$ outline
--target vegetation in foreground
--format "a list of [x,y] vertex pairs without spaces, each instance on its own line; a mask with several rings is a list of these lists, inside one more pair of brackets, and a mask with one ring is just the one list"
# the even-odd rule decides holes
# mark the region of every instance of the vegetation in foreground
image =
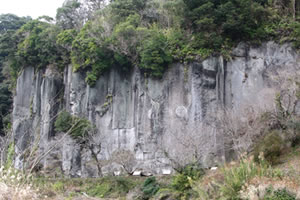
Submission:
[[240,160],[221,166],[216,170],[209,170],[203,171],[188,165],[183,173],[178,173],[172,176],[145,177],[127,176],[115,176],[100,178],[75,178],[71,179],[67,178],[59,178],[55,179],[32,175],[26,175],[10,168],[6,169],[2,166],[0,176],[0,197],[10,196],[8,199],[68,199],[68,200],[75,199],[134,199],[138,200],[157,199],[215,199],[256,199],[258,198],[266,200],[294,200],[299,198],[300,184],[300,175],[299,164],[300,146],[293,148],[288,152],[280,157],[281,163],[274,166],[268,164],[261,153],[259,162],[255,162],[253,156],[248,157],[244,156]]

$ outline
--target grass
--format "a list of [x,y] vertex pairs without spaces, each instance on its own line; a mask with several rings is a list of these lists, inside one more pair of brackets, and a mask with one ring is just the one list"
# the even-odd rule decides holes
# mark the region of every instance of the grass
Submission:
[[300,167],[299,169],[300,162],[299,158],[300,154],[300,146],[294,148],[280,157],[281,162],[279,164],[271,166],[263,159],[258,162],[254,162],[253,156],[249,157],[244,157],[238,162],[234,162],[227,164],[215,171],[208,171],[206,175],[193,183],[193,190],[196,190],[199,194],[201,199],[212,199],[225,200],[244,199],[253,191],[260,191],[267,192],[260,188],[266,188],[273,185],[274,187],[271,193],[266,194],[265,200],[275,199],[273,200],[293,200],[295,195],[299,191],[300,191]]
[[254,158],[247,159],[243,158],[239,163],[239,164],[233,167],[225,167],[222,169],[224,177],[224,183],[220,186],[220,191],[224,199],[238,199],[239,197],[239,193],[244,185],[250,180],[255,177],[260,177],[264,176],[269,177],[274,177],[278,175],[280,175],[280,173],[275,173],[263,160],[259,163],[255,163],[253,159]]
[[90,197],[103,198],[125,198],[128,193],[136,188],[141,187],[146,177],[136,177],[132,176],[124,177],[109,177],[97,178],[72,178],[52,179],[41,177],[34,179],[34,185],[39,188],[43,195],[45,195],[51,198],[55,198],[57,196],[63,197],[67,199],[71,199],[74,197],[78,197],[82,198],[87,195]]
[[52,186],[52,189],[56,192],[63,192],[64,190],[64,183],[60,181],[55,182]]
[[[190,198],[209,199],[218,199],[223,200],[236,199],[240,199],[249,192],[252,186],[257,189],[261,186],[266,187],[270,185],[278,185],[281,187],[274,187],[272,191],[266,195],[265,200],[275,199],[276,200],[293,200],[293,196],[300,187],[300,174],[299,163],[300,147],[296,147],[279,159],[285,163],[270,167],[262,158],[258,163],[254,161],[253,157],[244,157],[237,162],[226,164],[215,171],[209,171],[202,177],[188,180],[191,186],[185,191],[180,195],[172,186],[175,177],[167,176],[156,177],[157,184],[153,184],[148,188],[145,187],[146,177],[138,177],[134,176],[120,177],[86,178],[66,178],[54,179],[42,177],[32,177],[29,182],[22,184],[20,188],[12,178],[24,180],[20,173],[10,170],[2,171],[0,179],[10,187],[15,184],[15,188],[25,189],[30,185],[31,189],[29,195],[47,196],[47,200],[66,199],[77,199],[88,200],[87,196],[97,198],[125,199],[128,194],[134,192],[137,198],[142,199],[145,197],[166,198],[181,199]],[[144,195],[143,192],[147,194],[148,190],[150,195]],[[9,177],[7,180],[2,177]]]

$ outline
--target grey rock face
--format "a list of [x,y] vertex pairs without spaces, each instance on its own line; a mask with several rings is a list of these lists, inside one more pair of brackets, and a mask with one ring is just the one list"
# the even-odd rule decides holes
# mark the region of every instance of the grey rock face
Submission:
[[17,156],[15,164],[17,168],[23,167],[24,161],[28,159],[24,154],[25,150],[31,148],[32,146],[39,147],[39,151],[43,152],[47,150],[49,140],[54,136],[53,127],[53,118],[59,108],[59,95],[63,93],[63,85],[61,81],[61,76],[58,74],[50,67],[45,71],[35,72],[33,67],[27,67],[21,74],[17,82],[16,94],[14,98],[13,121],[13,130],[16,147],[16,154]]
[[[49,67],[45,72],[40,71],[35,73],[33,68],[29,67],[25,68],[18,80],[16,94],[14,99],[13,126],[14,135],[17,146],[16,151],[18,156],[16,160],[16,167],[22,167],[24,160],[22,153],[29,145],[38,140],[39,151],[41,154],[52,148],[53,142],[58,144],[55,148],[56,155],[48,155],[42,159],[41,164],[51,166],[50,161],[56,162],[61,161],[61,168],[66,175],[73,176],[97,176],[99,171],[92,154],[88,149],[84,149],[69,137],[54,131],[53,124],[56,114],[63,108],[75,115],[89,119],[97,128],[96,143],[101,144],[101,151],[97,151],[97,160],[109,160],[113,152],[120,149],[131,150],[138,161],[137,168],[154,173],[162,173],[170,168],[168,161],[164,153],[165,139],[180,127],[192,128],[195,124],[203,122],[213,123],[212,119],[220,107],[238,109],[244,104],[255,102],[260,98],[259,93],[266,88],[271,87],[272,82],[267,75],[270,73],[275,74],[280,69],[284,68],[299,69],[299,57],[289,44],[280,45],[270,42],[256,48],[250,47],[245,44],[241,44],[232,52],[232,61],[226,61],[221,57],[211,57],[200,63],[196,62],[186,65],[178,63],[171,65],[161,80],[145,78],[136,67],[129,73],[124,73],[114,69],[102,76],[93,88],[86,85],[83,74],[72,72],[72,66],[66,67],[63,77]],[[203,164],[207,166],[219,161],[226,159],[226,155],[222,135],[205,137]],[[118,166],[101,164],[100,170],[104,173],[110,173]]]
[[257,48],[250,48],[243,44],[240,44],[233,52],[233,54],[238,56],[233,57],[233,60],[227,63],[226,75],[226,105],[231,107],[237,109],[243,105],[255,103],[263,98],[260,94],[265,88],[271,88],[274,84],[274,80],[272,80],[272,76],[277,76],[284,70],[294,72],[300,69],[299,56],[290,44],[279,45],[273,42],[268,42]]

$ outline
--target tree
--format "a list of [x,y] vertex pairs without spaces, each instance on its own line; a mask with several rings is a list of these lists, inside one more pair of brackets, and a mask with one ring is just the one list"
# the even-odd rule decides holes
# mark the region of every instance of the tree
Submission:
[[100,133],[98,133],[95,127],[89,120],[75,116],[72,116],[69,112],[65,111],[61,111],[57,116],[54,124],[55,128],[55,131],[60,132],[68,133],[81,147],[81,148],[86,150],[89,151],[92,157],[96,163],[98,171],[98,175],[99,177],[103,176],[102,171],[102,166],[107,163],[106,161],[99,158],[99,154],[101,153],[102,149],[102,145],[104,141],[104,136]]
[[[191,164],[203,167],[212,163],[205,163],[210,159],[210,154],[216,152],[211,152],[211,150],[216,144],[211,143],[216,139],[217,135],[216,129],[208,124],[199,122],[196,124],[182,124],[178,123],[168,130],[164,136],[163,141],[163,150],[166,156],[169,160],[171,165],[176,172],[182,173],[186,166]],[[216,150],[218,148],[215,146]]]
[[56,43],[57,35],[60,33],[58,27],[48,23],[36,20],[32,20],[20,28],[16,34],[16,37],[18,41],[18,46],[16,54],[17,61],[20,63],[21,67],[30,66],[34,66],[40,69],[45,67],[51,64],[55,64],[59,65],[59,64],[62,59],[60,53],[59,55],[58,47]]
[[142,70],[146,73],[149,73],[151,77],[161,78],[164,72],[167,68],[168,64],[172,62],[172,57],[168,49],[167,43],[167,39],[164,35],[164,34],[154,27],[154,28],[149,30],[148,32],[148,36],[145,37],[145,41],[138,48],[138,53],[140,58],[139,65]]
[[99,133],[97,133],[96,129],[91,129],[93,130],[89,131],[85,138],[85,140],[84,147],[88,149],[96,163],[98,171],[98,176],[101,177],[103,176],[102,169],[103,166],[108,163],[108,161],[103,159],[99,158],[99,156],[103,149],[103,145],[105,138],[103,134]]
[[66,0],[63,4],[63,6],[57,9],[56,20],[56,24],[62,28],[65,29],[80,29],[82,26],[84,22],[85,18],[84,13],[82,13],[81,7],[81,3],[77,0]]
[[96,82],[97,78],[113,65],[114,61],[113,56],[113,52],[107,48],[107,44],[105,42],[105,38],[101,37],[101,33],[103,29],[100,25],[96,35],[94,35],[91,22],[88,22],[80,32],[74,40],[72,44],[72,51],[71,55],[74,68],[75,71],[80,70],[84,70],[89,71],[86,77],[86,81],[89,85],[94,86]]
[[16,30],[20,28],[23,25],[29,21],[32,20],[30,17],[19,17],[13,14],[4,14],[0,15],[0,35],[1,35],[7,32],[7,31]]
[[276,94],[274,95],[275,103],[274,109],[269,114],[269,118],[273,119],[273,123],[275,127],[288,130],[293,138],[297,132],[297,122],[299,119],[299,108],[298,108],[300,101],[300,82],[299,75],[298,71],[292,71],[288,69],[280,69],[276,75],[270,73],[269,76],[274,83],[276,91]]
[[69,30],[64,30],[60,32],[57,36],[56,44],[58,45],[58,50],[61,55],[63,66],[66,66],[71,63],[71,58],[72,44],[75,39],[75,38],[77,35],[77,31],[74,29],[67,29]]
[[9,78],[10,74],[5,74],[5,71],[7,68],[9,58],[13,58],[15,54],[17,48],[17,44],[15,38],[13,36],[18,29],[26,23],[32,19],[29,17],[22,17],[22,18],[12,14],[4,14],[0,16],[0,136],[5,134],[4,128],[9,124],[9,120],[5,121],[4,119],[9,117],[9,112],[11,108],[12,104],[12,94],[10,90],[11,86],[11,79]]
[[181,27],[184,21],[184,18],[181,16],[184,16],[184,13],[186,9],[184,2],[181,0],[167,0],[163,2],[160,9],[161,9],[161,14],[166,20],[166,26],[164,22],[163,25],[169,28],[174,27],[178,28]]
[[214,32],[218,34],[223,36],[224,39],[229,38],[233,41],[247,40],[251,40],[265,37],[263,27],[269,16],[268,10],[264,8],[261,4],[251,0],[227,0],[223,1],[213,0],[199,0],[201,1],[193,0],[183,0],[187,8],[186,15],[186,19],[191,23],[187,23],[187,27],[191,25],[196,31],[205,32],[206,34],[210,34]]
[[133,63],[137,61],[138,57],[137,52],[137,47],[139,44],[138,30],[137,29],[141,22],[141,18],[138,14],[134,14],[127,17],[127,19],[123,22],[121,22],[115,26],[111,38],[110,37],[111,42],[109,46],[109,48],[113,50],[114,52],[118,52],[130,58]]
[[244,107],[244,109],[240,109],[236,111],[229,109],[221,109],[217,115],[216,126],[218,130],[224,137],[225,150],[231,154],[231,159],[236,156],[240,156],[249,151],[253,146],[256,141],[257,137],[260,136],[266,126],[263,122],[262,124],[260,118],[264,111],[259,111],[255,108],[249,105]]
[[86,6],[87,14],[89,19],[93,18],[96,12],[101,10],[102,9],[106,6],[107,6],[108,2],[105,0],[84,0],[83,5],[85,8]]
[[130,175],[134,172],[137,162],[137,161],[134,154],[129,150],[122,149],[118,149],[113,152],[111,156],[111,161],[118,164],[122,166],[126,173]]
[[82,70],[87,70],[86,81],[89,85],[93,87],[100,76],[106,71],[112,67],[117,66],[121,68],[125,69],[130,66],[130,63],[126,57],[122,53],[124,52],[114,52],[110,46],[110,42],[111,42],[105,34],[105,29],[101,25],[94,21],[90,21],[85,24],[72,43],[72,51],[71,53],[72,63],[75,71]]
[[148,1],[149,0],[114,0],[109,6],[110,16],[112,19],[113,26],[117,25],[116,24],[121,22],[125,20],[128,16],[136,14],[142,15],[142,12],[145,8]]

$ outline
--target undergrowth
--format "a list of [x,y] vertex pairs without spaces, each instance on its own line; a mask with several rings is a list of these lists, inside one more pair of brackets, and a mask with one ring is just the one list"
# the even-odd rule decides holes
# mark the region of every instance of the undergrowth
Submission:
[[263,200],[296,200],[296,198],[294,194],[292,194],[285,189],[279,189],[274,191],[272,188],[273,187],[271,187],[267,189],[266,194],[267,195],[265,195]]
[[272,177],[272,178],[281,176],[280,172],[272,169],[261,157],[261,159],[259,163],[254,162],[253,157],[249,158],[251,159],[247,159],[245,158],[241,159],[237,166],[229,167],[225,166],[222,170],[224,177],[224,181],[220,186],[220,191],[223,199],[238,199],[239,197],[239,193],[244,185],[250,180],[255,177]]

